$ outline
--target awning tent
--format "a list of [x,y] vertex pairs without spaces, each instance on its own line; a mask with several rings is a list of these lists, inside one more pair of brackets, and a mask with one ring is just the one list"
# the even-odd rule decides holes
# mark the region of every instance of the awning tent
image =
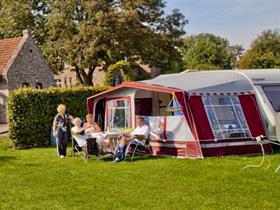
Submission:
[[[201,158],[205,156],[220,156],[234,154],[242,154],[257,153],[261,152],[260,147],[254,139],[254,137],[265,134],[259,111],[254,93],[254,87],[245,76],[234,71],[226,71],[222,73],[218,71],[206,71],[204,72],[185,72],[177,74],[165,75],[160,76],[154,79],[138,82],[127,82],[96,95],[88,98],[88,111],[96,116],[101,111],[96,109],[100,101],[103,100],[105,105],[104,120],[104,129],[110,129],[114,123],[110,122],[125,117],[129,118],[126,123],[119,123],[123,126],[130,127],[135,127],[135,116],[139,114],[144,116],[152,122],[158,119],[165,122],[157,128],[162,128],[163,137],[153,138],[151,142],[154,155],[168,155],[180,157]],[[182,108],[182,115],[167,114],[164,111],[173,94]],[[264,144],[265,152],[271,152],[271,148],[269,144]],[[118,104],[126,108],[117,108]],[[168,136],[168,132],[172,134]]]
[[204,93],[232,93],[249,92],[253,90],[253,86],[248,82],[247,78],[235,71],[224,71],[221,75],[221,71],[212,71],[190,72],[184,72],[177,74],[165,75],[161,75],[154,79],[150,80],[142,81],[142,83],[162,86],[166,87],[175,88],[182,90],[188,93],[197,93],[195,94]]

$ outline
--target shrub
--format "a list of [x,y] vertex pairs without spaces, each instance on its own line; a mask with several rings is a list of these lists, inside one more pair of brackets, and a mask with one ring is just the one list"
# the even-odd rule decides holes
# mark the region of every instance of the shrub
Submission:
[[8,107],[9,119],[9,136],[16,148],[22,148],[20,149],[46,146],[50,143],[50,136],[51,128],[54,117],[57,112],[56,109],[59,104],[65,104],[67,108],[67,113],[75,117],[85,117],[86,113],[87,113],[86,100],[90,96],[106,89],[105,87],[76,87],[68,89],[60,88],[52,88],[40,90],[25,88],[19,89],[13,92],[9,97]]
[[123,60],[121,60],[116,63],[109,66],[105,75],[105,84],[109,86],[113,86],[116,85],[115,82],[115,76],[117,76],[119,77],[121,81],[130,81],[134,80],[134,77],[132,71],[131,65],[127,62]]

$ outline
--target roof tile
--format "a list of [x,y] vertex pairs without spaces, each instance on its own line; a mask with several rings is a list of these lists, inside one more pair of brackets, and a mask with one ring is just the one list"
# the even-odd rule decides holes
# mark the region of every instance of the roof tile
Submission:
[[18,47],[21,41],[22,37],[17,37],[13,38],[5,39],[0,40],[0,76],[3,72],[5,67],[9,62],[13,54],[14,54]]

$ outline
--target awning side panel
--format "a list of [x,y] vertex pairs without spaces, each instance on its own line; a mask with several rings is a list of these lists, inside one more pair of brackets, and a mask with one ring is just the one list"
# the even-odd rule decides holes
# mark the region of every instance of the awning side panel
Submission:
[[252,135],[254,137],[261,135],[267,136],[266,135],[264,128],[264,126],[262,123],[261,117],[256,100],[255,95],[240,95],[239,98],[240,103],[243,110],[244,115],[246,119],[248,125]]
[[191,107],[192,113],[193,114],[197,130],[199,139],[203,141],[204,140],[213,140],[214,138],[212,131],[211,126],[208,119],[203,102],[201,96],[190,96],[189,99]]

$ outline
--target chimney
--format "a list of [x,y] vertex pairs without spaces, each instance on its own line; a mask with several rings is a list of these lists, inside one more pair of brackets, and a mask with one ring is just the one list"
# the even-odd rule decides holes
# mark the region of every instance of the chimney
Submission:
[[24,29],[26,30],[23,30],[23,37],[32,37],[32,30],[28,29]]

